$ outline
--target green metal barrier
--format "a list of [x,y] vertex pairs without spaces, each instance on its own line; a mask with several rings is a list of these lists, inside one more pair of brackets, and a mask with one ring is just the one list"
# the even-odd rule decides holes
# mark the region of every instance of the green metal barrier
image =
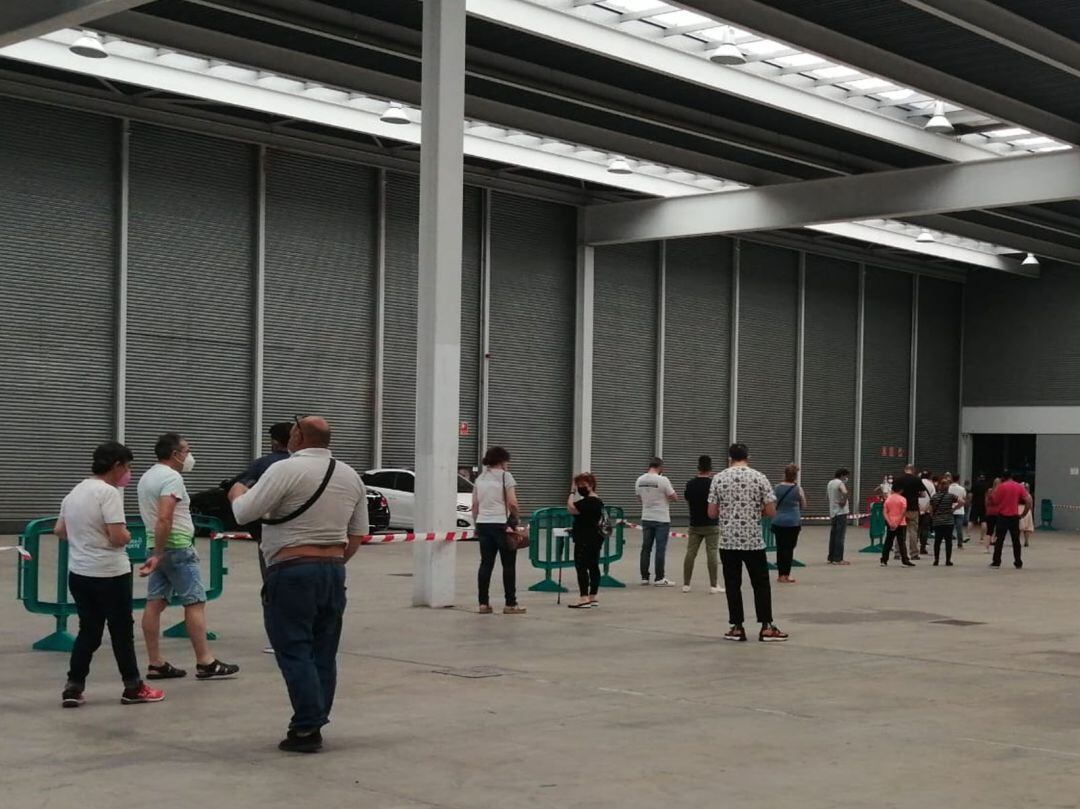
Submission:
[[[53,616],[56,622],[55,631],[33,644],[34,650],[70,652],[74,643],[74,638],[67,628],[68,618],[77,615],[76,605],[69,599],[68,588],[69,551],[67,542],[57,540],[56,589],[56,601],[42,601],[39,585],[41,554],[41,537],[53,534],[58,517],[36,519],[28,523],[19,539],[19,543],[32,555],[29,561],[20,558],[18,568],[18,597],[30,613]],[[210,581],[206,593],[208,601],[218,598],[223,590],[223,577],[228,572],[225,562],[225,542],[220,540],[210,541]],[[125,548],[132,565],[142,565],[148,557],[146,530],[139,516],[128,516],[125,522],[133,538]],[[219,519],[210,517],[194,516],[195,528],[221,532],[225,528]],[[187,637],[186,626],[182,621],[162,633],[168,638]],[[146,604],[146,598],[133,599],[133,609],[143,609]],[[216,639],[216,635],[208,630],[207,639]]]
[[881,554],[884,549],[884,540],[887,533],[887,524],[884,515],[884,504],[878,501],[870,506],[870,519],[869,532],[871,543],[859,551],[865,553]]
[[1041,522],[1036,530],[1043,531],[1056,531],[1057,529],[1053,526],[1054,510],[1054,506],[1051,499],[1045,498],[1040,501],[1040,512]]
[[[571,552],[572,540],[567,531],[573,526],[573,516],[564,508],[545,508],[534,512],[529,521],[530,540],[529,555],[533,566],[544,571],[544,579],[530,587],[529,591],[546,592],[568,592],[567,588],[559,585],[553,578],[552,570],[575,567]],[[618,507],[605,506],[605,511],[614,528],[613,535],[604,540],[600,560],[602,568],[601,587],[622,588],[626,585],[610,575],[610,564],[622,558],[624,550],[624,510]]]
[[[774,553],[778,550],[775,539],[775,535],[772,531],[772,518],[762,517],[761,524],[766,553]],[[792,567],[805,567],[805,564],[793,558],[792,563]],[[768,565],[768,569],[773,570],[779,569],[774,561],[769,561]]]

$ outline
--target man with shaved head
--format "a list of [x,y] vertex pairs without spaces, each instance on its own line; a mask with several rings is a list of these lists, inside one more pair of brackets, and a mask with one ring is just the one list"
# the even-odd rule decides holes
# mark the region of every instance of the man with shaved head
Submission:
[[369,529],[365,486],[353,468],[334,459],[329,449],[332,431],[327,421],[319,416],[296,417],[287,446],[292,456],[269,467],[251,489],[238,482],[228,494],[239,525],[261,519],[263,523],[261,550],[268,569],[263,590],[264,622],[294,710],[286,738],[279,743],[279,750],[312,753],[322,748],[321,726],[328,724],[336,687],[336,658],[345,606],[345,563],[352,558]]

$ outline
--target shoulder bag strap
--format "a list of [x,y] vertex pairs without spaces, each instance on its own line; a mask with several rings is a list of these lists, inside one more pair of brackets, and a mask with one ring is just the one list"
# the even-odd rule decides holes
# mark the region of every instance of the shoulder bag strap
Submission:
[[307,501],[294,511],[285,517],[263,520],[264,525],[280,525],[291,521],[299,517],[312,507],[320,498],[327,488],[336,466],[336,459],[331,458],[325,475],[319,487]]
[[794,484],[777,500],[776,505],[779,509],[780,504],[786,499],[788,495],[798,487],[797,484]]

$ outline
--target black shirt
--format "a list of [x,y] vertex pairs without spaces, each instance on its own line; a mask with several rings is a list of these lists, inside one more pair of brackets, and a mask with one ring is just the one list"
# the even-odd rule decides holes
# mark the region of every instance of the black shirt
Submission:
[[686,485],[684,496],[690,511],[690,525],[694,527],[719,526],[719,519],[709,519],[708,514],[708,497],[712,481],[712,477],[702,477],[698,476],[690,480]]
[[919,499],[928,492],[926,488],[921,480],[913,474],[904,474],[894,479],[893,484],[893,491],[900,493],[907,499],[907,511],[919,511]]
[[599,541],[603,539],[599,526],[604,506],[602,500],[596,496],[589,496],[579,500],[574,504],[579,513],[573,516],[573,538],[575,542],[590,541]]
[[972,510],[978,513],[984,513],[986,504],[986,496],[989,486],[988,482],[984,480],[976,480],[972,487],[972,501],[971,499]]

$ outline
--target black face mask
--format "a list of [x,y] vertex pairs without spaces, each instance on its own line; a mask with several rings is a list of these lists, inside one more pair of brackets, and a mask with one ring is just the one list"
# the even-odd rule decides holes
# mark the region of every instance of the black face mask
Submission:
[[577,493],[582,497],[587,497],[589,494],[589,488],[582,486],[577,488]]

